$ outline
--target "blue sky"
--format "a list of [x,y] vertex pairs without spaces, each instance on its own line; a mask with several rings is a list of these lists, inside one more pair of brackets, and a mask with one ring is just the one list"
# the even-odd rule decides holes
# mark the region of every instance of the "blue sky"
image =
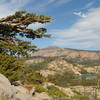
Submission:
[[56,46],[66,48],[82,49],[87,50],[100,50],[100,0],[0,0],[0,17],[3,17],[13,13],[16,11],[21,10],[26,10],[26,11],[38,14],[43,14],[48,16],[52,16],[53,19],[51,23],[44,25],[37,23],[35,24],[30,26],[31,28],[34,27],[34,28],[45,27],[48,29],[48,33],[52,34],[52,37],[50,38],[46,38],[36,39],[32,41],[32,43],[37,45],[40,48],[44,48],[50,46]]

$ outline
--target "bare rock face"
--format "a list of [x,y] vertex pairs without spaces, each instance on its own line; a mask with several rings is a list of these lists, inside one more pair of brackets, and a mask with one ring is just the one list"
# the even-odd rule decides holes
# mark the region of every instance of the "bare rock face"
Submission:
[[10,84],[10,82],[4,75],[0,74],[0,100],[45,100],[43,99],[48,100],[50,100],[50,97],[45,93],[35,93],[34,97],[33,94],[35,91],[34,87],[29,88],[31,87],[27,85],[27,86],[20,85],[16,86]]
[[78,67],[76,67],[62,59],[59,59],[52,61],[48,64],[48,68],[52,70],[59,71],[57,72],[62,72],[69,71],[75,73],[73,74],[81,75],[80,70]]
[[1,74],[0,75],[0,100],[14,100],[15,98],[15,92],[13,91],[13,87],[11,85],[9,81],[6,77]]
[[42,93],[36,93],[36,95],[35,95],[33,100],[53,100],[44,92]]
[[32,100],[32,96],[29,94],[28,93],[29,91],[23,87],[21,86],[14,86],[10,84],[10,82],[4,75],[0,74],[0,100]]

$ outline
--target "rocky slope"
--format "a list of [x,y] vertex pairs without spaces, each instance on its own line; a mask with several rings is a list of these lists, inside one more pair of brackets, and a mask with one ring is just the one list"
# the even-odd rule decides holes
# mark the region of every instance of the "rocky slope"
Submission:
[[[40,73],[44,76],[48,76],[49,74],[53,75],[57,73],[57,72],[59,73],[67,71],[69,72],[69,71],[75,74],[76,75],[89,74],[93,73],[91,74],[100,74],[100,51],[94,51],[78,50],[70,49],[55,47],[50,47],[42,49],[41,49],[33,54],[32,54],[30,59],[26,61],[26,64],[32,65],[37,64],[37,63],[41,65],[39,68]],[[42,66],[43,63],[44,63],[46,64]],[[45,65],[45,69],[44,67]]]
[[49,75],[54,75],[58,73],[70,72],[76,75],[91,74],[100,74],[100,65],[83,64],[79,64],[76,62],[74,63],[70,62],[63,58],[48,57],[44,58],[39,57],[37,58],[32,58],[28,60],[26,60],[25,65],[27,65],[39,72],[41,72],[39,73],[45,77],[47,77]]
[[[32,85],[23,85],[19,82],[15,82],[12,86],[11,84],[7,78],[1,74],[0,75],[0,100],[52,100],[54,98],[55,98],[54,100],[67,100],[65,99],[72,100],[82,100],[80,99],[85,100],[100,100],[98,99],[90,99],[87,97],[93,98],[95,97],[95,92],[96,94],[96,98],[100,98],[100,90],[90,86],[90,87],[77,86],[64,88],[56,85],[55,84],[46,82],[42,84],[42,88],[37,90],[35,89],[37,88]],[[88,96],[88,97],[83,96],[85,95]],[[61,97],[59,97],[60,95]],[[60,98],[62,97],[62,99]],[[84,99],[85,98],[87,99]]]
[[[11,85],[11,84],[7,78],[1,74],[0,75],[0,100],[44,100],[45,99],[50,100],[50,97],[45,93],[35,93],[35,88],[31,85],[25,85],[19,84],[18,86],[18,81],[17,83],[16,81],[17,85]],[[35,94],[33,97],[34,92]]]

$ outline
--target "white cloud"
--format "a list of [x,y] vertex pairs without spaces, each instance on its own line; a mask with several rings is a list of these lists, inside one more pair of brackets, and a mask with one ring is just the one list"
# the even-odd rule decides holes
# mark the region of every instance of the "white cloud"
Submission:
[[89,11],[91,12],[88,12],[87,17],[79,19],[71,28],[67,29],[59,30],[55,30],[51,32],[58,38],[54,41],[54,45],[59,46],[65,46],[74,47],[80,49],[87,49],[91,48],[96,49],[100,49],[100,8],[96,8]]
[[[5,0],[0,0],[0,18],[10,15],[14,13],[22,8],[29,3],[29,0],[11,0],[8,2]],[[39,28],[44,26],[45,25],[38,23],[36,23],[31,25],[28,27],[35,29]],[[54,1],[55,0],[50,0],[49,3]]]
[[40,28],[46,26],[43,24],[39,23],[36,23],[29,25],[29,28],[35,29]]
[[25,6],[25,5],[30,6],[26,4],[33,2],[31,3],[33,3],[33,5],[31,9],[34,11],[38,11],[42,12],[48,9],[48,6],[63,5],[61,4],[67,3],[73,0],[43,0],[41,3],[36,0],[30,1],[32,0],[0,0],[0,18],[8,15],[14,13],[14,12],[19,10]]
[[36,6],[35,4],[33,10],[36,11],[44,12],[45,11],[49,8],[48,7],[52,6],[53,7],[58,7],[64,4],[66,4],[72,1],[73,0],[44,0],[40,3],[41,2],[37,2]]
[[79,16],[83,18],[87,17],[85,16],[87,15],[81,12],[74,12],[73,14],[77,16]]
[[0,0],[0,18],[3,17],[4,17],[15,12],[15,11],[19,10],[29,2],[29,0],[11,0],[7,2],[6,0]]

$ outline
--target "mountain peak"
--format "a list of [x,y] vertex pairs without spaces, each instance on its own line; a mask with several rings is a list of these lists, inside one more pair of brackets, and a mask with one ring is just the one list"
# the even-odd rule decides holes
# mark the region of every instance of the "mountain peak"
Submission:
[[79,58],[81,58],[79,60],[83,59],[87,60],[85,59],[96,60],[100,60],[100,52],[98,51],[99,52],[94,51],[90,51],[78,50],[73,49],[61,48],[54,46],[49,46],[49,47],[41,49],[38,51],[32,54],[33,57],[64,57],[69,59],[70,58],[74,59]]
[[45,49],[62,49],[56,46],[49,46]]

